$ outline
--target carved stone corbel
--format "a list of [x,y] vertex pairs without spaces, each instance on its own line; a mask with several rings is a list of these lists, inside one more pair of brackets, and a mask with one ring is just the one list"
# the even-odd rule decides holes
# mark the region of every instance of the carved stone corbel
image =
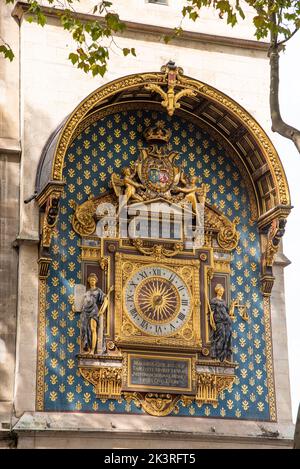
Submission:
[[286,218],[276,218],[271,223],[268,231],[265,244],[265,248],[262,257],[262,270],[261,285],[262,291],[265,296],[270,296],[274,283],[273,268],[275,257],[279,249],[280,242],[285,232]]
[[51,239],[53,231],[58,219],[59,206],[60,196],[60,192],[54,190],[49,196],[47,200],[42,230],[42,248],[49,248],[51,243]]

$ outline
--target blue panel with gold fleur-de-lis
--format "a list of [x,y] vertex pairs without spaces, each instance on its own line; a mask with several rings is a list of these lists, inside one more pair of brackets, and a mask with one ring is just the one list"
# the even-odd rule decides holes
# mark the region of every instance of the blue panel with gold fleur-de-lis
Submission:
[[237,419],[268,420],[270,416],[266,364],[265,332],[262,297],[259,285],[260,259],[260,248],[257,225],[251,221],[248,193],[244,182],[236,166],[219,143],[203,130],[177,116],[169,117],[164,113],[145,110],[115,113],[93,123],[78,135],[67,151],[64,170],[65,188],[61,201],[59,219],[51,246],[52,261],[47,282],[45,380],[44,408],[48,411],[143,413],[134,403],[128,403],[124,400],[101,400],[96,398],[92,384],[83,380],[78,371],[76,356],[79,352],[79,317],[71,308],[74,285],[81,282],[80,237],[72,230],[73,201],[80,205],[91,195],[96,196],[106,191],[109,186],[110,177],[113,172],[120,173],[121,168],[135,161],[139,153],[138,144],[146,127],[154,125],[158,120],[165,121],[165,126],[172,130],[171,142],[173,150],[181,152],[176,164],[181,163],[187,174],[199,176],[202,182],[209,184],[208,203],[216,206],[231,220],[235,221],[241,237],[233,258],[231,276],[232,295],[248,306],[250,321],[245,323],[239,316],[234,324],[233,339],[234,360],[239,363],[233,388],[220,393],[218,406],[192,404],[185,407],[180,404],[173,414]]

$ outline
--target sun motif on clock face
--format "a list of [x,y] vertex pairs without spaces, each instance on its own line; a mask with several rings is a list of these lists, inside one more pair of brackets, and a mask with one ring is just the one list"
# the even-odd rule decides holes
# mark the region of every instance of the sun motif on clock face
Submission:
[[138,312],[146,319],[151,322],[162,323],[166,323],[173,319],[178,313],[180,306],[180,297],[176,287],[172,282],[165,278],[157,276],[154,276],[143,280],[136,290],[136,304]]
[[191,308],[191,295],[188,287],[184,281],[174,270],[162,266],[152,265],[143,266],[132,275],[128,280],[125,286],[125,309],[130,318],[138,328],[150,335],[165,336],[174,334],[184,325],[189,316]]

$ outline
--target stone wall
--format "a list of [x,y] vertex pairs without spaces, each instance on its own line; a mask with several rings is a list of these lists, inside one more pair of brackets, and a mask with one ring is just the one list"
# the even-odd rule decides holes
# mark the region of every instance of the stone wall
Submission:
[[18,282],[17,278],[18,268],[18,256],[17,249],[12,246],[18,234],[19,216],[19,157],[15,154],[2,153],[0,149],[0,377],[0,430],[2,422],[6,427],[10,420],[12,408],[14,380],[16,342],[16,320],[17,302]]
[[20,154],[19,131],[19,29],[17,23],[11,18],[11,7],[6,6],[1,1],[0,6],[0,34],[13,48],[15,55],[15,59],[12,63],[0,56],[0,434],[2,428],[9,429],[12,410],[14,383],[16,343],[16,323],[18,280],[18,251],[12,246],[19,232],[19,193],[20,181],[19,166]]
[[[229,95],[247,109],[267,131],[270,127],[268,104],[268,61],[266,50],[258,46],[248,47],[245,43],[230,45],[217,37],[208,43],[201,35],[177,40],[167,46],[161,42],[159,29],[145,30],[133,25],[124,36],[117,39],[119,47],[136,47],[137,58],[131,57],[123,58],[122,52],[115,48],[111,53],[111,59],[108,72],[103,79],[99,77],[94,79],[73,67],[67,58],[74,46],[68,35],[59,25],[55,18],[49,17],[45,28],[24,22],[21,11],[16,23],[10,16],[11,8],[0,3],[0,22],[1,34],[13,46],[16,58],[12,64],[0,58],[0,86],[1,96],[0,119],[0,166],[1,184],[0,207],[1,228],[0,247],[1,252],[0,277],[0,408],[3,423],[8,421],[12,405],[15,364],[16,313],[18,293],[18,337],[15,398],[17,416],[35,409],[36,338],[38,306],[37,271],[37,246],[30,243],[38,241],[38,210],[35,201],[25,206],[22,201],[33,193],[36,171],[42,150],[50,134],[69,113],[93,90],[105,83],[128,74],[157,70],[171,58],[184,69],[185,74],[208,83]],[[276,268],[278,278],[273,290],[273,333],[276,340],[274,350],[278,414],[279,421],[283,423],[281,434],[291,435],[284,302],[284,294],[282,286],[283,266]],[[136,24],[140,21],[161,26],[172,27],[177,25],[178,9],[175,0],[170,0],[170,7],[145,4],[142,11],[139,0],[131,0],[129,9],[127,0],[123,0],[117,3],[121,17]],[[246,40],[253,39],[252,32],[247,22],[237,29],[231,29],[222,22],[215,22],[215,16],[205,13],[199,27],[189,22],[190,31],[242,38]],[[18,235],[20,241],[19,282],[18,291],[18,254],[11,244]],[[170,22],[171,14],[162,14],[163,10],[176,14]],[[19,162],[20,143],[22,147],[22,158]],[[277,425],[273,424],[272,429],[276,432]]]

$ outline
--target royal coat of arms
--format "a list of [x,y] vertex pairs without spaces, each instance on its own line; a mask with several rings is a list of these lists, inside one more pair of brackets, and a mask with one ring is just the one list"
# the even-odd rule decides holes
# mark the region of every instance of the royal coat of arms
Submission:
[[166,130],[158,123],[157,127],[148,129],[144,135],[148,144],[148,148],[142,148],[137,163],[136,162],[139,177],[147,189],[150,196],[162,195],[168,193],[174,184],[177,173],[179,176],[179,168],[174,167],[173,160],[178,156],[178,152],[170,151],[167,144],[170,137],[170,131]]

